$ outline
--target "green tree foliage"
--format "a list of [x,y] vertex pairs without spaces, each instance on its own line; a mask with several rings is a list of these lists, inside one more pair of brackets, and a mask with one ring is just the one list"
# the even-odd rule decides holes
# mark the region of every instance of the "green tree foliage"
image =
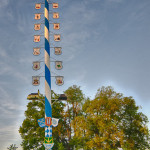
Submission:
[[65,149],[62,143],[59,143],[58,146],[58,150],[65,150]]
[[7,149],[12,150],[16,150],[18,147],[17,148],[15,144],[13,145],[14,144],[10,145]]
[[80,116],[82,114],[81,109],[82,104],[85,98],[84,99],[84,95],[81,89],[80,90],[80,85],[79,87],[75,85],[74,85],[70,87],[64,92],[67,97],[67,106],[66,117],[65,115],[66,119],[66,123],[68,126],[67,130],[68,136],[67,135],[68,142],[68,146],[67,148],[68,150],[73,149],[75,143],[73,143],[77,141],[72,138],[76,137],[73,135],[76,134],[77,125],[75,121],[74,122],[75,118],[75,117]]
[[[67,142],[66,138],[67,134],[67,126],[65,116],[64,117],[65,111],[64,112],[65,108],[66,105],[64,103],[56,101],[57,102],[53,102],[52,109],[52,115],[54,118],[58,118],[59,120],[58,126],[57,127],[53,127],[53,134],[54,144],[53,148],[54,150],[57,149],[63,150],[64,147],[67,147]],[[54,98],[56,99],[59,97],[57,96]]]
[[81,141],[80,142],[81,147],[85,149],[100,150],[116,150],[120,147],[127,150],[144,150],[149,147],[149,133],[148,129],[146,125],[148,121],[147,117],[143,113],[139,112],[138,113],[139,107],[135,105],[135,100],[131,97],[123,97],[123,95],[114,91],[112,87],[102,87],[97,93],[93,101],[87,100],[82,107],[83,115],[75,118],[77,124],[76,137],[77,141]]
[[[115,92],[112,87],[103,87],[98,90],[94,99],[93,100],[85,99],[84,95],[82,91],[78,86],[75,85],[70,87],[64,92],[67,96],[67,102],[53,102],[52,113],[53,117],[60,119],[58,126],[53,128],[54,145],[53,149],[58,150],[70,150],[83,148],[85,150],[116,150],[119,148],[123,148],[123,150],[145,150],[150,148],[149,143],[149,133],[147,125],[148,121],[147,117],[143,113],[139,112],[139,108],[132,97],[124,97],[123,94]],[[25,119],[19,131],[23,140],[22,142],[22,146],[24,150],[34,149],[39,150],[46,150],[43,146],[45,131],[44,129],[38,126],[37,119],[43,118],[45,113],[44,108],[44,101],[33,100],[27,104],[27,109],[25,112]],[[57,99],[59,95],[52,93],[52,98]]]
[[[45,135],[45,131],[44,128],[39,127],[37,120],[44,117],[45,115],[45,105],[44,100],[33,100],[29,102],[27,106],[27,110],[25,112],[25,117],[26,117],[23,122],[21,127],[20,127],[19,131],[23,140],[21,144],[24,150],[36,149],[37,150],[45,150],[44,146],[43,145]],[[54,145],[54,149],[59,149],[57,148],[61,146],[58,144],[62,142],[65,146],[65,143],[67,143],[64,136],[66,133],[65,129],[64,125],[65,126],[63,113],[65,105],[61,102],[54,102],[52,109],[52,113],[54,118],[58,118],[60,119],[59,124],[58,126],[53,128],[53,133]],[[58,97],[58,95],[53,92],[52,93],[52,99],[57,99]],[[39,99],[44,99],[44,98],[41,94],[41,98]]]

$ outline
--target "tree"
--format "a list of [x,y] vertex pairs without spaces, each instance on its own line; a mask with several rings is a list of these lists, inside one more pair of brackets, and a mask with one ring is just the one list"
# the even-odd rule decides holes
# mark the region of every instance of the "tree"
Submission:
[[[58,126],[53,129],[54,146],[53,149],[60,150],[70,150],[83,148],[85,150],[116,150],[119,148],[123,148],[123,150],[144,150],[150,148],[149,144],[150,138],[148,128],[147,126],[148,120],[146,116],[143,113],[139,112],[139,108],[132,97],[124,97],[123,94],[115,92],[112,87],[103,87],[98,90],[94,99],[90,100],[88,97],[86,100],[82,91],[78,86],[75,85],[70,87],[64,92],[67,96],[67,103],[57,102],[53,103],[52,111],[53,117],[60,119]],[[37,119],[43,118],[45,113],[44,108],[44,101],[33,100],[27,104],[27,109],[25,112],[25,119],[19,131],[23,140],[22,145],[24,150],[34,149],[39,150],[46,150],[43,146],[45,131],[38,126]],[[53,91],[52,96],[55,100],[59,97]]]
[[77,123],[76,138],[79,142],[80,140],[81,147],[85,149],[100,150],[116,150],[120,147],[127,150],[145,150],[146,148],[150,148],[149,143],[149,132],[147,126],[148,119],[143,113],[139,112],[138,113],[139,107],[135,105],[135,100],[131,97],[123,97],[123,94],[117,93],[114,91],[112,87],[102,87],[97,93],[93,101],[87,100],[84,104],[82,108],[83,114],[82,116],[77,116],[75,119],[76,125]]
[[16,147],[15,143],[13,146],[13,144],[9,146],[10,147],[6,149],[13,150],[15,150],[19,147]]
[[[43,145],[45,135],[45,131],[44,128],[39,127],[37,120],[44,117],[45,115],[45,105],[44,100],[33,100],[29,102],[27,106],[27,110],[25,112],[25,117],[26,117],[23,122],[21,127],[20,127],[19,131],[23,140],[21,144],[24,150],[34,149],[39,150],[45,150],[44,146]],[[65,146],[66,142],[67,143],[64,136],[66,133],[65,123],[63,115],[65,113],[63,113],[65,105],[61,102],[60,101],[58,102],[54,102],[52,109],[52,113],[54,118],[58,118],[60,119],[59,123],[57,127],[53,128],[53,133],[54,145],[54,149],[58,149],[58,147],[60,147],[59,143],[60,143],[64,144],[61,146]],[[58,97],[59,96],[52,91],[52,99],[57,99]],[[45,98],[41,95],[40,99],[44,99]]]
[[67,129],[68,137],[68,148],[67,148],[68,150],[73,149],[75,140],[73,139],[74,135],[75,133],[76,135],[76,130],[77,128],[75,120],[74,122],[75,117],[80,116],[82,114],[81,109],[82,104],[85,98],[84,99],[84,95],[81,89],[80,90],[80,85],[79,87],[76,85],[74,85],[70,87],[64,92],[67,97],[67,106],[66,117],[65,115],[66,119],[66,123],[68,124],[68,131]]
[[58,146],[58,150],[65,150],[65,149],[62,143],[59,143]]

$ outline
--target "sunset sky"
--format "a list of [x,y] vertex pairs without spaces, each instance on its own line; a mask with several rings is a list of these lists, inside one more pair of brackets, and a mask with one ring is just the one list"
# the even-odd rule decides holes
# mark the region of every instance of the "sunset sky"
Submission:
[[[58,2],[60,7],[56,10],[53,10],[50,4],[50,42],[52,47],[57,46],[61,46],[63,52],[61,56],[55,56],[53,47],[51,50],[51,61],[58,60],[63,61],[63,70],[56,70],[54,62],[51,62],[51,69],[53,77],[56,74],[64,76],[64,86],[57,86],[55,83],[55,78],[52,78],[52,89],[57,93],[61,93],[71,86],[75,84],[81,87],[85,96],[93,99],[98,89],[102,86],[112,86],[116,92],[122,93],[126,96],[132,96],[135,100],[137,105],[143,106],[141,110],[150,119],[150,48],[150,0],[63,0],[55,0],[52,2]],[[20,147],[21,139],[18,130],[21,125],[24,118],[24,112],[29,101],[26,100],[28,94],[39,91],[44,94],[44,77],[41,77],[40,86],[32,86],[32,76],[40,74],[40,75],[44,76],[44,62],[41,63],[41,69],[35,72],[32,68],[32,62],[37,60],[44,61],[44,49],[42,49],[40,56],[33,56],[33,47],[39,45],[43,48],[44,44],[44,36],[41,36],[41,42],[38,44],[33,42],[33,38],[36,33],[44,35],[44,24],[40,32],[34,31],[34,24],[39,21],[34,20],[34,14],[38,12],[43,13],[44,11],[44,6],[43,4],[41,10],[35,10],[35,3],[45,2],[41,0],[1,0],[0,3],[0,59],[0,99],[1,103],[0,108],[0,140],[1,150],[6,150],[7,147],[12,144],[16,144],[19,148],[16,150],[22,150],[21,145]],[[60,34],[62,38],[61,42],[54,42],[53,37],[53,33]],[[55,21],[52,17],[52,12],[59,12],[61,18]],[[55,22],[60,23],[60,31],[54,31],[52,24]],[[41,21],[45,20],[43,15]]]

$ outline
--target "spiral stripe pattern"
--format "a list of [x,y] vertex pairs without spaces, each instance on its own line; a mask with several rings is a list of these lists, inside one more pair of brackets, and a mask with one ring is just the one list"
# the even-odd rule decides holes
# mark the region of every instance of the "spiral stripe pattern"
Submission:
[[[48,0],[45,0],[45,25],[44,29],[45,33],[45,117],[51,117],[52,120],[52,115],[51,100],[51,79],[50,64],[50,52],[49,37],[49,5]],[[52,137],[52,128],[49,129],[49,131],[47,125],[45,128],[45,137]]]

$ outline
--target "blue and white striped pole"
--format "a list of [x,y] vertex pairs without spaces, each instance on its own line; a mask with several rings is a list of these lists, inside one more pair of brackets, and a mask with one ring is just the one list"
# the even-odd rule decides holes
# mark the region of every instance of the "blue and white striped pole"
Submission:
[[45,128],[45,136],[44,145],[46,149],[50,149],[52,148],[54,143],[53,144],[52,133],[52,124],[51,126],[52,119],[52,115],[51,98],[51,80],[50,63],[50,52],[49,35],[49,5],[48,0],[45,0],[45,25],[44,29],[45,35],[45,122],[47,121],[49,122],[47,126]]

